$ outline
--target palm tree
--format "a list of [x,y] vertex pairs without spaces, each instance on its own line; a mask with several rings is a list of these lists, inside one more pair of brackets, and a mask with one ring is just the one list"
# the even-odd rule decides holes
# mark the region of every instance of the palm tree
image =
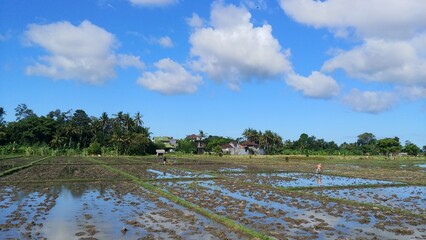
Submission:
[[206,138],[206,134],[202,131],[204,130],[199,130],[199,134],[200,142],[205,136]]
[[270,154],[271,152],[271,146],[273,143],[274,139],[274,135],[272,131],[268,130],[266,130],[264,134],[261,135],[261,145],[263,145],[265,150],[267,154]]
[[110,121],[107,113],[105,112],[103,112],[100,118],[100,120],[102,127],[103,132],[105,133],[109,125]]
[[3,107],[0,107],[0,126],[4,125],[5,123],[4,119],[4,115],[6,115],[6,112],[5,112]]
[[121,143],[123,142],[122,137],[120,134],[114,132],[111,137],[110,141],[113,145],[117,154],[121,153],[120,152],[121,146],[122,145]]
[[121,111],[116,114],[113,115],[116,116],[113,120],[115,130],[116,132],[119,128],[121,130],[123,127],[123,121],[124,117],[123,116],[123,112]]
[[128,113],[125,113],[123,116],[123,126],[126,133],[129,133],[131,128],[133,127],[134,120],[133,122],[133,120]]
[[65,135],[68,139],[68,146],[70,149],[73,141],[74,136],[77,135],[78,131],[70,122],[67,122],[67,123],[64,128],[65,134]]
[[51,146],[57,149],[61,147],[64,143],[66,139],[66,137],[64,137],[62,133],[58,130],[57,130],[53,136],[53,137],[50,143]]
[[106,112],[103,112],[101,116],[98,120],[98,122],[100,125],[101,131],[99,134],[98,140],[99,140],[102,146],[103,146],[107,145],[109,138],[110,140],[112,127],[111,124],[111,120]]
[[261,132],[258,132],[257,130],[250,128],[246,129],[245,129],[242,135],[247,139],[245,140],[252,142],[256,144],[260,144],[260,140]]
[[136,112],[136,113],[134,117],[134,122],[136,126],[143,126],[144,123],[142,119],[143,115],[139,112]]

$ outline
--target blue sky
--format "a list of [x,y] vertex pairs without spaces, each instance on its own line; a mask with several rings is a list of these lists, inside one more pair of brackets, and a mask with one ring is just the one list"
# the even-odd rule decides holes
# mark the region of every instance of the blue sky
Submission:
[[62,111],[84,109],[88,115],[98,117],[106,111],[110,116],[120,111],[134,114],[141,111],[146,126],[150,127],[153,136],[164,135],[180,138],[200,130],[210,135],[240,137],[244,129],[273,130],[285,139],[296,140],[303,133],[339,143],[356,141],[359,134],[369,131],[379,138],[398,136],[403,144],[407,139],[419,146],[426,145],[426,13],[426,2],[422,0],[390,1],[386,0],[357,1],[265,0],[213,1],[165,0],[62,0],[24,1],[2,0],[0,6],[0,104],[6,111],[6,121],[15,121],[14,108],[23,102],[38,115],[45,115],[56,108]]

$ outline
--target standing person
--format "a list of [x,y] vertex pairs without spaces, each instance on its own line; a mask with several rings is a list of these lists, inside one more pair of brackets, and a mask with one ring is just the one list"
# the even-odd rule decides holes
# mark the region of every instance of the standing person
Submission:
[[166,164],[167,163],[167,159],[165,155],[163,155],[163,164]]
[[322,166],[321,163],[320,163],[316,165],[316,172],[317,174],[321,174],[322,170]]

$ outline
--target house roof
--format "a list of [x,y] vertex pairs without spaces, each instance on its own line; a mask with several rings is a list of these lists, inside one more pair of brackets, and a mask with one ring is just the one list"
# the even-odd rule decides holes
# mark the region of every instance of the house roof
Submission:
[[165,148],[168,149],[174,149],[177,148],[169,143],[164,143]]
[[169,141],[173,139],[173,137],[163,136],[159,136],[157,137],[153,137],[154,142],[160,142]]
[[195,134],[190,134],[192,135],[187,135],[187,137],[185,138],[192,140],[199,140],[200,138],[200,136]]
[[234,148],[231,144],[227,143],[229,144],[225,144],[220,147],[223,149]]

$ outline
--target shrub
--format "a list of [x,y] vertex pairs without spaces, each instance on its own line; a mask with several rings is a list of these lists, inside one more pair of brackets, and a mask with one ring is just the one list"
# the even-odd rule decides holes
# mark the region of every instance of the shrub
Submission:
[[92,142],[87,149],[87,153],[90,155],[98,155],[102,153],[102,149],[100,143],[96,142]]

